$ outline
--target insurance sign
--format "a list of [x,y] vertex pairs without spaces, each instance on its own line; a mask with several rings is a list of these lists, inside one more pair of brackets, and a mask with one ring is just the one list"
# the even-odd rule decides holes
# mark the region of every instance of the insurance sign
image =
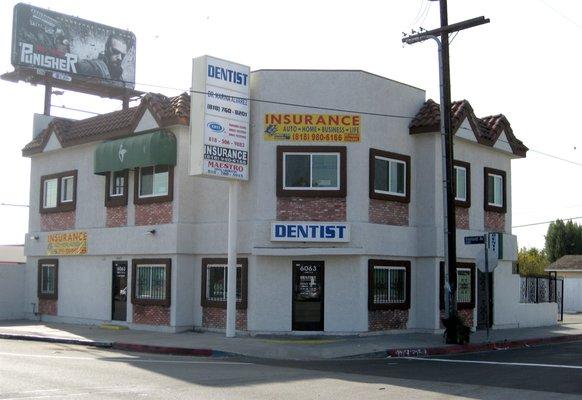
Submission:
[[249,156],[249,126],[250,106],[249,101],[250,89],[250,67],[208,56],[203,56],[193,59],[190,128],[190,175],[198,175],[225,179],[248,180]]

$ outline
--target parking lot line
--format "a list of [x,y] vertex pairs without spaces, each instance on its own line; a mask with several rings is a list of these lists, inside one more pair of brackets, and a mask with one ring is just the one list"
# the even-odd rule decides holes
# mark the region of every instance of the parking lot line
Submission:
[[495,365],[517,366],[534,367],[554,368],[573,369],[578,369],[582,370],[582,366],[571,365],[551,364],[530,363],[510,362],[487,361],[471,360],[457,360],[453,359],[431,358],[409,357],[404,358],[410,360],[426,361],[437,362],[460,363],[478,364]]

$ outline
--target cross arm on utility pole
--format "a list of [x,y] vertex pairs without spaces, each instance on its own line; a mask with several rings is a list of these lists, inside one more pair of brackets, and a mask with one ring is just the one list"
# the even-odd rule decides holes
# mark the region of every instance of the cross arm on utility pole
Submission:
[[421,32],[419,33],[402,38],[403,43],[411,44],[420,42],[439,36],[444,33],[448,33],[455,32],[477,26],[491,22],[488,18],[482,16],[471,19],[448,25],[443,27]]

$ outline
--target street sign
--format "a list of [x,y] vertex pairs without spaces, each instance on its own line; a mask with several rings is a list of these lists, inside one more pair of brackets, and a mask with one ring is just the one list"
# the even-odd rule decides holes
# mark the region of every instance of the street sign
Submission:
[[496,268],[498,264],[498,260],[497,255],[492,249],[488,249],[487,258],[488,256],[487,264],[488,264],[486,269],[485,253],[485,249],[480,249],[478,253],[476,254],[475,259],[475,263],[478,269],[483,272],[493,272],[495,268]]
[[486,243],[485,242],[484,236],[466,236],[465,238],[464,236],[464,241],[465,245],[482,244]]

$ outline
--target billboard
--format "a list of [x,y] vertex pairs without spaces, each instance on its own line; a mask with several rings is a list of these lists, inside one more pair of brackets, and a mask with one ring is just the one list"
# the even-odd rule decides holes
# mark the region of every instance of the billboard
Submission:
[[203,56],[193,59],[190,129],[190,175],[201,175],[209,177],[240,180],[248,180],[249,156],[249,127],[250,107],[249,103],[250,85],[250,67],[208,56]]
[[351,115],[329,114],[292,114],[270,113],[264,115],[264,140],[269,141],[296,141],[319,142],[360,142],[361,117],[359,114]]
[[49,71],[54,79],[70,82],[77,80],[91,80],[107,86],[134,88],[135,76],[135,56],[136,42],[135,35],[131,32],[25,4],[19,2],[14,9],[11,63],[15,68],[19,66],[35,68],[39,70]]

